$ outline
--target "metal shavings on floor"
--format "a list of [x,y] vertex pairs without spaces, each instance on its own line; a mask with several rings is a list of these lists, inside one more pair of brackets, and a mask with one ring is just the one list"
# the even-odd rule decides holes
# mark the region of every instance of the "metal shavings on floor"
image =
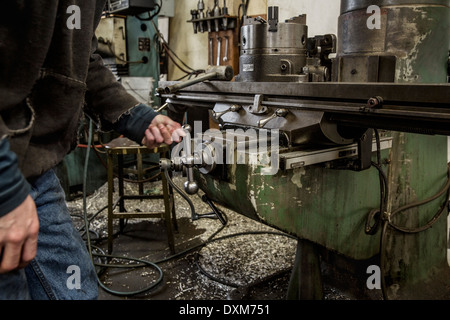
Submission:
[[[293,238],[271,234],[281,232],[229,210],[219,206],[227,218],[228,223],[214,238],[226,238],[222,240],[209,243],[198,251],[183,256],[165,263],[163,267],[165,274],[165,285],[168,289],[160,296],[157,292],[139,296],[138,299],[204,300],[228,299],[237,287],[244,286],[280,273],[278,279],[273,279],[269,289],[264,289],[264,294],[257,299],[284,299],[287,292],[287,282],[294,262],[297,242]],[[186,248],[209,240],[222,226],[218,219],[202,219],[192,222],[189,204],[175,191],[175,200],[176,214],[179,230],[176,235],[176,246]],[[99,238],[107,238],[107,183],[86,199],[86,209],[90,222],[90,232]],[[129,200],[126,207],[128,212],[143,211],[147,212],[158,211],[164,206],[163,200],[140,201]],[[67,202],[76,227],[84,230],[83,211],[83,198]],[[133,248],[128,247],[121,252],[126,256],[146,260],[154,261],[162,257],[155,257],[156,252],[133,252]],[[132,278],[139,278],[139,282],[148,277],[154,278],[154,270],[146,269],[126,275],[126,281],[133,282]],[[212,212],[211,208],[198,195],[190,197],[197,212]],[[159,224],[161,219],[129,219],[126,224],[129,229],[140,224]],[[145,193],[161,193],[160,182],[145,183]],[[137,194],[138,185],[133,183],[125,183],[125,194]],[[183,186],[184,178],[175,173],[173,181],[179,186]],[[114,280],[107,278],[104,283],[108,286],[112,286]],[[169,249],[165,248],[163,254],[170,257]],[[113,202],[119,197],[115,192]],[[118,221],[114,221],[115,229],[117,229]],[[115,188],[117,191],[117,179]],[[177,271],[171,272],[171,268]],[[249,232],[257,234],[247,234]]]

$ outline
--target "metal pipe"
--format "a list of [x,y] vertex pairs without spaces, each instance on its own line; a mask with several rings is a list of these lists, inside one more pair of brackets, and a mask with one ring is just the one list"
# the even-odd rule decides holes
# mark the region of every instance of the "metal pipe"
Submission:
[[230,81],[233,77],[233,70],[231,66],[210,66],[206,71],[206,73],[197,77],[193,79],[157,89],[156,92],[160,94],[170,94],[176,92],[181,89],[188,87],[195,84],[209,80],[217,80]]

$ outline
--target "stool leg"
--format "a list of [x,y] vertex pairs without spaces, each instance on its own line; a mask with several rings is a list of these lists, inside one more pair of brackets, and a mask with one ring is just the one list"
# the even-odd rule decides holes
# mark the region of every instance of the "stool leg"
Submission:
[[[142,154],[140,153],[138,153],[136,157],[137,157],[137,165],[138,181],[142,181],[143,179],[143,163]],[[143,195],[144,193],[144,186],[142,182],[139,182],[139,195]]]
[[175,252],[175,248],[174,235],[171,215],[172,209],[171,210],[168,182],[165,175],[161,173],[162,179],[163,188],[164,202],[164,219],[167,231],[169,247],[172,254],[176,253]]
[[[124,183],[123,176],[124,162],[123,155],[119,153],[118,158],[118,179],[119,207],[119,211],[121,212],[125,212],[124,195]],[[124,226],[124,220],[120,218],[120,232],[123,232]]]
[[111,254],[113,245],[112,246],[113,238],[113,189],[114,185],[113,174],[113,157],[112,155],[109,151],[107,154],[107,165],[108,187],[108,253]]

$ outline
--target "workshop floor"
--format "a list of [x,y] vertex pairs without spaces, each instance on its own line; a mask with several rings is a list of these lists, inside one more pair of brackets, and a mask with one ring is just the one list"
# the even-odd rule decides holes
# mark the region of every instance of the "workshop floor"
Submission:
[[[136,261],[120,259],[122,257],[155,263],[159,270],[149,263],[139,268],[108,268],[100,278],[106,290],[100,289],[100,300],[237,300],[285,300],[296,250],[296,241],[276,230],[221,207],[227,218],[228,222],[224,228],[218,220],[204,219],[195,222],[190,219],[191,213],[187,202],[176,193],[175,200],[178,230],[175,234],[176,254],[172,255],[169,250],[165,227],[162,219],[131,219],[126,222],[123,232],[115,235],[113,254],[115,258],[109,262],[124,265],[136,264]],[[107,184],[87,198],[87,212],[90,217],[95,216],[90,222],[91,240],[95,252],[99,253],[106,252],[107,244],[104,239],[107,235],[106,210],[100,210],[107,205]],[[330,283],[324,281],[326,300],[356,300],[361,298]],[[160,209],[164,206],[162,200],[128,202],[127,211],[151,211]],[[68,203],[75,224],[79,229],[84,226],[82,216],[83,200],[79,198]],[[210,213],[210,209],[197,195],[191,198],[198,213]],[[145,192],[160,192],[160,183],[147,185]],[[126,184],[127,193],[135,192],[136,185]],[[174,182],[181,186],[183,181],[182,176],[174,176]],[[343,283],[350,283],[348,274],[341,277]],[[95,258],[98,263],[106,263],[105,259]],[[119,231],[119,220],[115,224],[115,231]],[[245,286],[251,286],[248,291],[243,290]],[[380,299],[376,295],[368,299]]]

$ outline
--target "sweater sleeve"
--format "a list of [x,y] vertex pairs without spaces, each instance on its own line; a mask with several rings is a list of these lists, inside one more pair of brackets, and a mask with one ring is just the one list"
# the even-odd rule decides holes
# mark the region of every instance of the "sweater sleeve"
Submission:
[[145,135],[145,131],[153,120],[158,114],[158,113],[148,106],[144,104],[140,104],[125,114],[113,125],[113,129],[117,132],[124,135],[128,138],[134,141],[140,145]]
[[0,217],[4,216],[19,206],[26,198],[29,194],[31,187],[24,177],[19,169],[16,155],[9,149],[9,141],[6,137],[0,138]]
[[87,87],[85,111],[101,126],[105,126],[109,130],[108,126],[115,123],[127,112],[140,103],[131,95],[130,95],[117,79],[108,67],[104,65],[103,59],[97,51],[98,45],[98,41],[95,32],[100,21],[102,12],[104,7],[104,1],[97,1],[96,10],[96,17],[93,26],[93,34],[91,42],[89,66],[86,81]]
[[[86,82],[87,84],[86,105],[85,110],[88,115],[96,121],[100,130],[105,131],[114,130],[132,140],[140,144],[145,135],[145,131],[156,116],[158,115],[152,108],[144,104],[140,104],[133,96],[128,93],[121,83],[118,82],[113,74],[107,66],[105,66],[101,57],[97,52],[98,42],[94,32],[92,40],[90,60],[88,74]],[[99,14],[103,8],[101,4],[97,9]],[[95,29],[99,21],[94,21]],[[101,15],[97,14],[99,20]]]

